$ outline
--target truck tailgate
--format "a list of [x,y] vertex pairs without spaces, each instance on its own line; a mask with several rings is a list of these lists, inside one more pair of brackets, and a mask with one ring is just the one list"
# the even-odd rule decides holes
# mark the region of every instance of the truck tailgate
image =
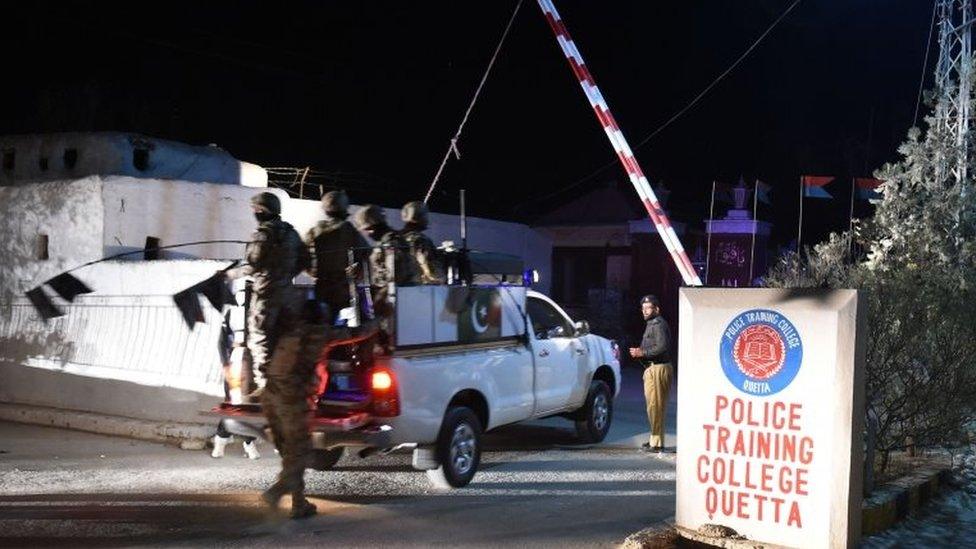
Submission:
[[[310,431],[347,431],[357,429],[369,424],[373,418],[369,413],[361,411],[338,411],[331,409],[327,411],[319,409],[308,414],[308,422]],[[265,419],[260,404],[233,404],[224,402],[214,408],[207,414],[215,416],[253,423],[263,423]]]

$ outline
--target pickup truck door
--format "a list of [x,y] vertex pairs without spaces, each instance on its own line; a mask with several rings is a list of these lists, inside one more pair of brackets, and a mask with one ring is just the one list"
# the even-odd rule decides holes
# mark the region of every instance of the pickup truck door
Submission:
[[581,402],[587,387],[587,351],[584,343],[575,336],[573,324],[568,317],[548,301],[537,297],[528,297],[527,302],[527,310],[531,323],[530,343],[534,352],[536,403],[536,416],[552,412],[561,411]]

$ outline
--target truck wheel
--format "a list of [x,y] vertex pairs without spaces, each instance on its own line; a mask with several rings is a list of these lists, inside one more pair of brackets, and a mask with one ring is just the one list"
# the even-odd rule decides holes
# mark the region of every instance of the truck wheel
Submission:
[[447,412],[436,445],[435,452],[439,465],[437,469],[427,470],[428,477],[435,486],[442,489],[459,488],[469,484],[476,472],[480,462],[481,446],[481,425],[477,417],[471,409],[464,407],[451,407]]
[[579,415],[576,424],[577,433],[581,441],[585,443],[598,443],[603,441],[610,429],[613,412],[611,393],[606,383],[600,380],[594,380],[591,384],[584,406],[579,411]]
[[330,469],[335,466],[342,456],[344,451],[343,447],[337,447],[328,450],[320,449],[314,449],[309,452],[306,459],[307,467],[319,471],[325,471]]

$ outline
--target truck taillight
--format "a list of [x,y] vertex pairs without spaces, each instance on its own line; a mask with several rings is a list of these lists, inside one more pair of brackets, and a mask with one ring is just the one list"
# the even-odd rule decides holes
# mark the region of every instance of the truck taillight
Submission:
[[400,406],[395,376],[392,371],[382,368],[378,368],[371,371],[370,376],[370,387],[372,394],[372,411],[375,416],[388,417],[398,416],[400,412]]
[[383,370],[373,371],[371,379],[371,388],[375,391],[385,391],[391,389],[393,385],[392,375],[387,371]]

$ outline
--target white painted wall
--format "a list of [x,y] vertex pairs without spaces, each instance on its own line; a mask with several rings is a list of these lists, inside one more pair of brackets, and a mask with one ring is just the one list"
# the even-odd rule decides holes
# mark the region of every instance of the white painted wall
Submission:
[[[39,185],[0,188],[0,232],[3,236],[0,242],[0,301],[8,301],[15,294],[20,294],[42,281],[69,268],[102,256],[102,240],[103,212],[100,199],[102,182],[97,176],[77,180],[53,182]],[[36,261],[36,241],[39,234],[49,235],[49,261]]]
[[[199,240],[223,239],[232,240],[248,240],[256,224],[249,206],[250,199],[258,190],[233,186],[183,183],[176,181],[137,180],[129,178],[110,177],[105,179],[103,194],[105,217],[105,254],[142,249],[147,235],[161,238],[162,245]],[[473,249],[513,254],[522,257],[528,267],[539,269],[542,276],[538,289],[546,293],[549,287],[552,242],[548,237],[522,224],[468,217],[468,246]],[[277,189],[261,189],[277,194],[282,202],[282,217],[302,235],[324,217],[318,201],[289,198],[284,191]],[[165,251],[164,257],[240,258],[243,252],[242,245],[207,245],[175,251]],[[460,216],[432,213],[429,235],[436,244],[449,239],[460,245]],[[399,210],[384,208],[387,219],[394,228],[402,227]],[[350,210],[353,215],[360,206],[351,206]],[[156,215],[161,210],[167,215]]]
[[[248,203],[257,190],[239,186],[112,176],[0,187],[0,228],[3,232],[0,267],[0,369],[6,383],[0,383],[0,400],[168,421],[204,421],[197,413],[222,393],[217,348],[219,325],[216,312],[204,303],[209,322],[187,330],[172,301],[172,294],[201,280],[243,255],[243,244],[208,245],[164,252],[162,261],[140,261],[142,254],[81,269],[74,273],[96,291],[70,305],[57,301],[68,314],[44,324],[37,317],[22,293],[62,271],[111,254],[143,249],[147,235],[160,238],[162,245],[209,239],[247,240],[256,225]],[[548,287],[552,241],[523,225],[469,217],[469,246],[476,249],[520,255],[543,274],[543,290]],[[282,190],[268,189],[282,198],[284,218],[303,234],[323,216],[318,201],[289,199]],[[432,214],[430,234],[434,241],[461,240],[457,216]],[[48,234],[50,259],[41,262],[35,258],[35,240],[38,233]],[[399,210],[386,210],[393,227],[400,227]],[[58,382],[50,377],[53,371],[66,375]],[[160,389],[146,393],[147,386]]]
[[[259,191],[241,186],[132,178],[124,176],[93,176],[78,180],[41,183],[12,187],[0,187],[0,199],[6,215],[0,216],[0,226],[6,236],[1,249],[8,260],[0,263],[0,291],[19,294],[61,271],[108,255],[142,250],[149,235],[159,238],[162,246],[202,240],[248,240],[256,224],[249,206],[251,197]],[[521,224],[468,217],[468,244],[472,249],[513,254],[523,257],[527,267],[537,268],[542,276],[538,290],[546,292],[549,286],[552,242],[549,237]],[[303,234],[323,217],[318,201],[290,199],[284,191],[267,188],[282,200],[284,218]],[[194,258],[235,259],[243,256],[244,244],[209,244],[163,251],[163,258]],[[460,244],[460,222],[458,216],[432,213],[429,234],[437,244],[448,239]],[[35,240],[41,232],[49,236],[50,260],[35,260]],[[387,219],[395,229],[401,226],[399,210],[386,209]],[[142,254],[135,254],[126,259],[139,260]]]
[[[250,208],[250,197],[262,191],[239,186],[159,180],[146,180],[127,177],[105,177],[101,199],[105,219],[103,241],[105,255],[144,249],[147,235],[159,238],[162,246],[204,240],[248,240],[255,227],[255,221]],[[164,251],[163,257],[172,258],[186,257],[239,258],[243,256],[244,244],[212,244]],[[284,191],[270,190],[286,201],[288,197]],[[132,259],[142,259],[138,254]]]
[[93,377],[130,381],[143,385],[178,388],[213,395],[222,395],[222,380],[217,351],[217,343],[220,330],[220,314],[204,301],[203,311],[208,322],[196,324],[193,329],[188,328],[173,303],[172,294],[208,277],[221,266],[221,262],[200,260],[113,262],[99,264],[79,273],[79,277],[96,289],[95,293],[77,297],[70,305],[56,297],[54,302],[67,314],[43,323],[25,298],[18,297],[0,308],[0,359],[32,366]]
[[213,420],[199,414],[215,405],[223,396],[222,373],[217,344],[220,332],[220,314],[203,300],[202,307],[207,322],[188,328],[173,304],[172,294],[211,275],[223,263],[203,260],[165,260],[148,262],[107,262],[79,271],[78,276],[97,289],[94,294],[80,296],[70,305],[55,297],[55,302],[67,314],[45,323],[39,319],[26,298],[18,296],[0,305],[0,402],[33,405],[164,422],[212,425]]

